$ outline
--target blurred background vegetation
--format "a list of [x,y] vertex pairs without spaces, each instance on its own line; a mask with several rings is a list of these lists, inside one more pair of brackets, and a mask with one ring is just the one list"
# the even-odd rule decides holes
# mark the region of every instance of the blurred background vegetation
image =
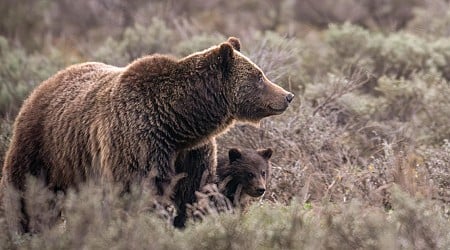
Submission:
[[[255,61],[273,81],[294,92],[297,97],[286,114],[264,120],[259,128],[239,125],[219,139],[219,151],[223,154],[231,147],[272,147],[275,151],[269,191],[243,214],[235,213],[210,216],[202,223],[194,223],[182,232],[173,229],[147,210],[141,193],[129,199],[138,207],[130,212],[128,205],[110,200],[109,196],[93,187],[68,197],[63,203],[67,225],[64,230],[51,228],[39,235],[19,237],[1,233],[0,248],[140,248],[146,248],[151,244],[156,249],[267,249],[271,248],[292,249],[450,249],[450,237],[450,2],[446,0],[274,0],[265,1],[213,0],[208,1],[80,0],[0,0],[0,165],[11,138],[12,123],[23,101],[39,83],[66,66],[79,62],[96,61],[122,66],[141,56],[154,53],[168,53],[181,57],[223,41],[229,36],[239,37],[245,54]],[[6,218],[0,214],[0,227],[6,232]],[[45,224],[44,216],[39,216],[38,223]]]

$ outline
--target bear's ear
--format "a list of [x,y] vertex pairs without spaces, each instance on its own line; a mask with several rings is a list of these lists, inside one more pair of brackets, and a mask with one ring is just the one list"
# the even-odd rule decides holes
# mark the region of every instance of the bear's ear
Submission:
[[235,50],[240,51],[241,47],[241,45],[239,39],[235,37],[229,37],[227,41],[229,43],[230,43]]
[[242,156],[240,151],[238,149],[234,148],[232,148],[231,150],[230,148],[228,155],[229,155],[229,159],[230,163],[233,162],[238,159]]
[[221,65],[222,71],[226,74],[230,71],[233,59],[233,48],[231,44],[227,42],[223,42],[225,43],[220,44],[219,49],[219,60]]
[[264,159],[269,160],[271,158],[273,151],[271,148],[267,148],[267,149],[258,150],[258,152]]

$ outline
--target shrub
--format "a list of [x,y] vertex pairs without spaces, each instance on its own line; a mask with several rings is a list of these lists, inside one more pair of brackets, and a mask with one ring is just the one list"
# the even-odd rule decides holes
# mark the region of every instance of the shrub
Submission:
[[445,66],[449,60],[448,49],[450,43],[450,39],[443,38],[433,41],[431,41],[410,33],[404,32],[391,33],[386,35],[370,32],[359,27],[347,23],[341,26],[333,25],[325,33],[327,43],[332,49],[331,57],[337,66],[339,61],[349,64],[355,64],[373,73],[375,77],[379,77],[383,75],[392,76],[396,78],[409,78],[415,73],[439,73],[448,79],[448,70]]
[[174,31],[167,27],[167,25],[161,20],[154,18],[151,24],[147,27],[137,24],[133,27],[125,29],[122,39],[116,39],[111,37],[107,39],[104,45],[92,52],[92,55],[95,60],[119,66],[124,66],[136,59],[145,55],[156,53],[160,53],[162,54],[171,52],[171,48],[174,46],[176,39]]
[[[450,143],[448,139],[446,139],[441,147],[431,147],[427,149],[424,154],[426,159],[425,163],[428,173],[433,184],[432,189],[433,187],[432,194],[433,198],[446,202],[448,204],[450,201],[450,168],[449,170],[450,162]],[[446,215],[450,215],[450,208],[447,207]]]
[[450,14],[449,10],[450,4],[447,0],[424,0],[421,8],[414,8],[414,16],[412,20],[407,24],[407,30],[419,35],[419,36],[424,37],[436,38],[437,37],[450,37]]
[[44,20],[50,14],[48,10],[50,5],[49,1],[43,0],[18,0],[17,2],[3,1],[0,4],[0,34],[6,37],[11,41],[15,41],[16,45],[20,45],[30,49],[36,49],[42,46],[45,42],[46,24]]
[[194,35],[188,39],[184,39],[179,42],[174,49],[174,52],[178,55],[183,57],[191,54],[195,52],[201,51],[208,48],[212,46],[220,43],[226,40],[225,36],[216,33],[211,35],[205,34]]
[[64,57],[60,51],[56,50],[50,50],[47,56],[36,54],[27,54],[23,49],[11,47],[5,38],[0,36],[0,65],[3,65],[0,68],[0,118],[10,114],[13,118],[22,104],[21,103],[36,85],[47,78],[66,65],[74,63],[78,59],[71,57]]
[[371,47],[375,47],[377,46],[370,41],[375,40],[372,33],[365,29],[359,26],[353,25],[346,23],[341,26],[339,25],[331,25],[325,34],[325,38],[328,44],[334,49],[338,56],[345,59],[354,57],[362,55],[365,55],[370,52]]
[[443,77],[448,80],[450,79],[450,68],[449,70],[448,65],[450,62],[450,39],[448,38],[440,38],[430,44],[431,50],[430,55],[431,59],[431,63],[436,67],[437,71],[442,73]]
[[428,43],[423,39],[411,34],[405,33],[393,33],[383,39],[381,46],[378,59],[375,55],[376,72],[380,74],[392,75],[397,78],[408,77],[413,73],[419,71],[428,71],[427,62],[430,53]]
[[[346,203],[338,203],[321,202],[306,206],[295,199],[288,205],[275,204],[266,202],[252,206],[246,213],[222,214],[206,217],[202,223],[191,223],[184,231],[179,231],[167,225],[158,214],[159,209],[152,209],[152,198],[148,193],[136,192],[129,196],[118,198],[116,190],[103,186],[89,185],[80,189],[79,193],[70,193],[63,202],[65,222],[52,229],[45,230],[39,234],[18,236],[8,235],[5,230],[0,232],[0,242],[3,247],[27,249],[60,249],[89,248],[104,249],[119,248],[190,249],[324,249],[358,248],[363,249],[373,248],[400,249],[404,248],[425,249],[447,249],[450,245],[448,234],[449,222],[442,214],[438,205],[427,200],[413,198],[408,194],[395,187],[388,190],[392,195],[392,207],[388,211],[375,207],[367,207],[357,200]],[[0,217],[0,227],[4,228],[4,217]],[[33,198],[42,201],[40,195]]]
[[4,119],[0,121],[0,178],[2,175],[2,169],[3,165],[4,157],[8,148],[12,134],[12,121]]
[[0,86],[0,115],[5,116],[8,112],[17,111],[17,107],[30,91],[36,82],[32,81],[31,79],[27,79],[27,75],[23,74],[29,65],[25,51],[19,49],[15,50],[10,47],[7,40],[0,36],[0,63],[2,66],[0,69],[0,80],[2,84]]
[[255,32],[249,41],[244,41],[251,46],[244,46],[245,54],[249,55],[254,62],[261,67],[271,81],[275,82],[289,90],[296,91],[303,88],[302,74],[300,66],[301,60],[301,56],[303,45],[299,40],[291,38],[284,37],[276,33],[268,31],[263,33]]
[[330,23],[339,23],[350,22],[362,26],[378,30],[394,31],[404,28],[413,17],[413,8],[420,5],[422,1],[412,0],[365,0],[361,1],[349,0],[340,0],[336,1],[328,0],[319,0],[317,1],[296,1],[294,6],[297,20],[324,28]]

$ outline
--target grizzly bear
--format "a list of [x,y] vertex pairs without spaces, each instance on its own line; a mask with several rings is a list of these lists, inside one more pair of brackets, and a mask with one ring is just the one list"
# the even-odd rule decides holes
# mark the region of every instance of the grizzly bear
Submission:
[[245,204],[248,197],[260,197],[266,192],[266,185],[270,172],[270,161],[273,151],[271,148],[257,150],[247,149],[238,149],[234,148],[229,150],[228,157],[221,157],[218,159],[217,172],[218,182],[222,193],[231,201],[234,206],[240,206]]
[[[235,38],[230,38],[225,42],[181,59],[159,54],[142,57],[122,68],[95,62],[73,65],[59,72],[39,85],[25,101],[14,123],[13,136],[3,166],[2,186],[13,186],[20,192],[26,192],[25,180],[27,175],[41,177],[51,190],[65,190],[91,178],[102,178],[120,183],[127,189],[132,184],[149,178],[158,195],[162,195],[175,174],[175,162],[179,154],[189,155],[191,150],[206,145],[214,144],[214,138],[232,125],[234,121],[257,122],[266,117],[283,113],[293,99],[294,95],[268,80],[260,68],[240,52],[240,41]],[[25,212],[16,228],[20,231],[30,231]],[[186,180],[195,187],[200,180],[189,175],[197,166],[188,167]],[[204,154],[210,157],[217,157],[213,154]],[[204,158],[204,162],[216,162]],[[22,208],[26,201],[20,201]]]

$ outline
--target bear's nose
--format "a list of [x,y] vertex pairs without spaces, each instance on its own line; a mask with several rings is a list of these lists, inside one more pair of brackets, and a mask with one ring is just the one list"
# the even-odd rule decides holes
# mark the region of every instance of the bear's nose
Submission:
[[288,102],[289,103],[293,100],[294,96],[294,94],[290,93],[286,96],[287,103]]
[[255,191],[260,195],[264,194],[265,190],[264,188],[259,188]]

